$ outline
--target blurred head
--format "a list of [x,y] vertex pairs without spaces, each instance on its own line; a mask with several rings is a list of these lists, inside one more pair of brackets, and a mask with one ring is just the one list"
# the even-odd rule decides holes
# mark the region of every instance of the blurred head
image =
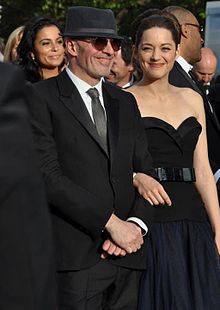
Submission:
[[215,54],[212,49],[206,47],[201,49],[201,59],[200,61],[195,63],[193,69],[199,81],[203,83],[205,85],[209,83],[210,83],[213,78],[214,77],[217,65],[217,58]]
[[4,39],[0,37],[0,61],[2,62],[4,57],[3,57],[5,45],[4,43]]
[[77,76],[91,85],[95,85],[101,77],[105,77],[109,75],[113,60],[120,48],[121,38],[117,34],[116,27],[116,23],[112,10],[100,9],[89,7],[73,7],[69,9],[64,34],[66,47],[70,68]]
[[17,48],[19,44],[23,34],[24,26],[19,26],[21,27],[16,28],[9,36],[5,46],[4,55],[4,62],[9,63],[14,62],[16,61],[18,57],[17,52]]
[[164,75],[168,75],[173,66],[175,60],[178,54],[178,47],[180,40],[180,27],[178,23],[173,19],[168,17],[168,15],[165,16],[161,15],[153,15],[144,19],[139,27],[136,35],[135,48],[135,54],[138,60],[144,76],[152,80],[160,78],[164,76]]
[[34,82],[45,78],[43,73],[47,70],[53,70],[59,73],[59,68],[63,67],[64,59],[64,45],[63,40],[60,34],[61,30],[57,23],[53,19],[43,17],[39,17],[32,20],[25,26],[24,31],[22,38],[18,47],[19,63],[25,70],[28,76],[27,77],[29,81]]
[[181,27],[181,33],[180,52],[180,56],[181,56],[192,65],[196,62],[198,62],[201,58],[201,48],[204,41],[203,40],[201,35],[202,29],[198,21],[194,15],[188,10],[184,8],[177,6],[169,6],[164,9],[164,11],[168,12],[174,15],[177,19]]
[[122,87],[127,84],[130,80],[132,76],[133,70],[134,72],[134,67],[132,63],[133,45],[132,41],[128,37],[124,37],[121,43],[121,47],[114,59],[109,76],[108,75],[107,80],[121,87]]

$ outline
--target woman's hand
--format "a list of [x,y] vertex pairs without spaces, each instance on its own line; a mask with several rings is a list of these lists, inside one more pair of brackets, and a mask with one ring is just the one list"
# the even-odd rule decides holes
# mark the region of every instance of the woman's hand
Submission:
[[137,189],[140,195],[148,201],[151,205],[166,204],[170,206],[172,204],[170,199],[163,187],[160,183],[153,178],[143,173],[136,173],[133,179],[133,183],[134,185]]

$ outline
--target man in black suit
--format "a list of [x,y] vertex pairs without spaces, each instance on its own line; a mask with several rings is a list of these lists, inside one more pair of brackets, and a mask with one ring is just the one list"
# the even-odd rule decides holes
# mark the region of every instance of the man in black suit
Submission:
[[1,87],[0,96],[0,187],[0,303],[0,310],[52,310],[56,309],[56,300],[55,275],[53,261],[53,249],[51,224],[49,218],[49,214],[42,182],[37,167],[34,154],[33,144],[26,106],[25,97],[25,85],[24,78],[21,72],[12,66],[0,63],[0,83]]
[[206,118],[207,136],[209,158],[212,169],[217,184],[218,190],[220,185],[220,126],[209,100],[202,85],[193,74],[191,71],[194,63],[198,62],[201,58],[201,49],[203,41],[200,30],[201,28],[197,19],[191,12],[184,8],[177,6],[171,6],[164,9],[176,17],[181,26],[181,40],[180,44],[179,55],[170,74],[170,83],[179,87],[188,87],[198,92],[203,98]]
[[[41,168],[46,184],[48,198],[51,208],[57,252],[57,277],[59,289],[59,309],[81,309],[97,310],[118,309],[135,310],[137,306],[138,285],[140,272],[136,271],[145,268],[145,262],[142,231],[141,227],[146,230],[145,224],[150,224],[150,214],[152,210],[142,198],[136,199],[132,180],[134,172],[153,173],[145,134],[140,122],[140,116],[135,100],[132,95],[102,81],[102,77],[108,75],[115,55],[120,47],[120,38],[116,32],[116,24],[112,11],[86,7],[73,7],[69,9],[64,35],[69,64],[67,68],[57,77],[37,83],[31,89],[32,97],[30,109],[32,116],[33,130]],[[155,194],[159,200],[168,198],[159,184]],[[115,254],[105,259],[100,259],[104,249],[107,254]],[[150,184],[158,184],[156,180],[146,176]],[[110,239],[108,243],[102,248],[105,239]]]

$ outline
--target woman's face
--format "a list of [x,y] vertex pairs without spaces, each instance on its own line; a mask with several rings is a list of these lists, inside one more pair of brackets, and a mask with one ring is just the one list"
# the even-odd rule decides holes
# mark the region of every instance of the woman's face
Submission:
[[138,47],[137,53],[139,62],[144,75],[148,78],[153,79],[157,79],[161,78],[166,75],[168,75],[173,66],[174,62],[176,58],[177,54],[176,46],[172,36],[171,32],[164,28],[154,27],[144,31],[140,43]]
[[54,25],[50,25],[52,26],[47,26],[43,28],[37,33],[36,38],[34,44],[35,51],[33,56],[40,65],[42,68],[53,69],[59,66],[60,66],[63,61],[64,57],[64,46],[62,37],[60,35],[60,30]]

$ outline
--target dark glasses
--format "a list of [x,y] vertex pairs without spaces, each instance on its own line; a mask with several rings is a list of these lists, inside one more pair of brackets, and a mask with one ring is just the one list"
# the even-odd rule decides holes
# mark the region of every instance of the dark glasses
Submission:
[[201,34],[202,34],[204,30],[203,31],[203,26],[196,24],[190,23],[186,23],[183,25],[187,25],[192,26],[197,28]]
[[90,38],[86,39],[82,38],[76,40],[84,41],[92,44],[92,45],[96,50],[101,51],[107,46],[108,42],[110,42],[112,48],[115,52],[119,50],[121,46],[121,39],[112,38],[96,37],[94,38]]

